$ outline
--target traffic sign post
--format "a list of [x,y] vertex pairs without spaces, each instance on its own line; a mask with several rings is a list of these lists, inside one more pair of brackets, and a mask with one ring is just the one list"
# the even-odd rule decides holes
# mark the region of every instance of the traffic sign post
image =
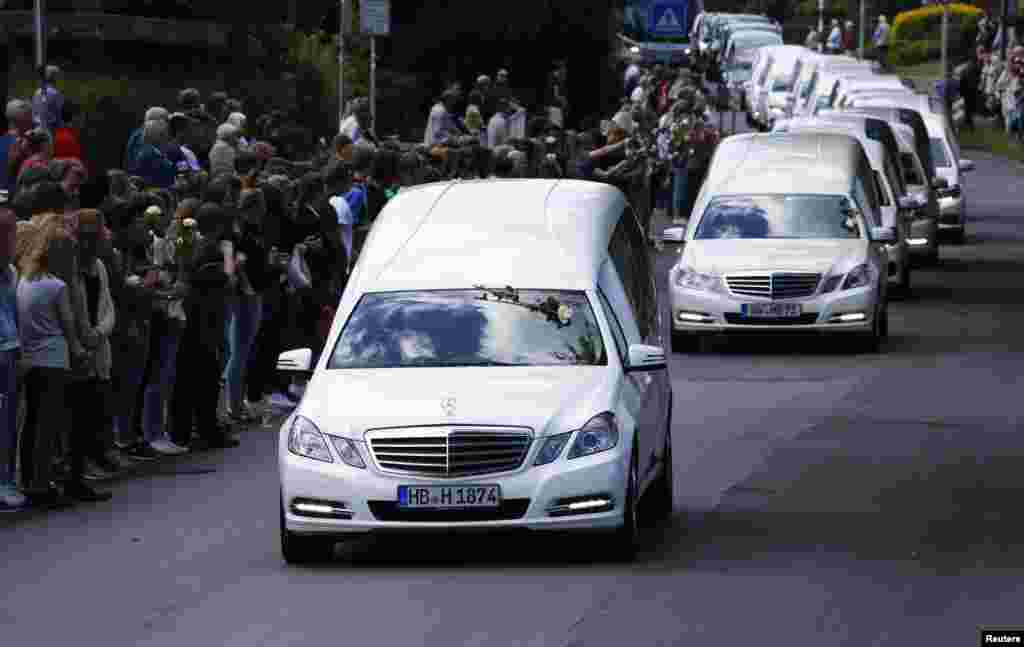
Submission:
[[376,42],[376,36],[390,36],[390,0],[361,0],[361,28],[364,33],[369,35],[371,43],[370,66],[370,102],[371,114],[376,125],[376,69],[377,65]]

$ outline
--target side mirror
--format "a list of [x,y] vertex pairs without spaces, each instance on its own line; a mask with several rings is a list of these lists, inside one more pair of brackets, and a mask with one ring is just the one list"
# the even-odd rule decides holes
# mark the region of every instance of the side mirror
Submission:
[[959,163],[959,170],[962,172],[970,172],[975,170],[975,164],[973,160],[961,159]]
[[628,359],[628,365],[625,369],[626,373],[639,372],[646,372],[667,369],[665,350],[661,347],[641,344],[633,344],[629,346]]
[[949,188],[949,181],[942,177],[935,177],[933,181],[933,187],[937,190],[945,190]]
[[280,354],[277,363],[277,370],[281,372],[290,373],[297,373],[307,375],[312,375],[313,350],[307,348],[288,351]]
[[901,196],[898,201],[900,210],[911,211],[922,209],[926,206],[926,203],[917,192]]
[[662,234],[662,241],[666,243],[675,244],[682,244],[685,240],[685,227],[667,227]]
[[892,227],[871,227],[871,236],[873,241],[889,244],[894,244],[897,240],[896,230]]

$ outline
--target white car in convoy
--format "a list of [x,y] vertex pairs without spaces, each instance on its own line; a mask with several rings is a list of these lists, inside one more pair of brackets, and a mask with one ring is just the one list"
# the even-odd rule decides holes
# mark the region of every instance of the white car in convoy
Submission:
[[376,221],[344,293],[323,352],[317,360],[309,348],[283,353],[277,368],[310,377],[301,402],[280,428],[279,444],[281,549],[289,564],[326,559],[337,542],[358,533],[463,529],[606,530],[609,556],[632,558],[638,539],[638,504],[642,496],[660,517],[672,512],[671,391],[663,342],[665,327],[641,227],[621,191],[608,185],[581,181],[511,180],[427,184],[406,190],[389,202]]
[[962,244],[965,240],[967,209],[965,174],[975,169],[975,163],[971,160],[962,158],[958,140],[952,128],[942,102],[934,97],[917,93],[904,93],[885,96],[876,96],[856,102],[864,107],[883,107],[912,110],[921,116],[929,139],[931,159],[936,177],[935,182],[939,206],[939,232],[947,236],[956,245]]
[[[762,127],[769,127],[769,118],[785,118],[787,110],[793,101],[794,73],[797,62],[808,50],[804,46],[790,45],[760,47],[755,58],[753,77],[746,100],[749,120]],[[769,116],[768,112],[770,106],[775,106],[778,111]],[[767,94],[772,94],[774,98],[769,100]]]
[[892,228],[872,226],[881,219],[874,173],[858,139],[845,134],[801,134],[742,134],[725,139],[717,150],[686,229],[669,227],[663,234],[665,241],[685,244],[678,262],[669,272],[673,350],[704,349],[709,334],[749,332],[767,333],[802,332],[851,334],[864,343],[854,346],[877,353],[888,328],[886,265],[888,261],[882,244],[896,240]]
[[896,137],[888,123],[875,117],[827,110],[812,118],[790,120],[777,128],[783,132],[841,132],[857,137],[872,167],[880,201],[882,221],[871,224],[892,228],[897,234],[896,241],[885,246],[889,259],[888,270],[889,281],[897,286],[904,297],[910,294],[912,269],[908,242],[909,224],[915,212],[927,206],[927,199],[916,193],[909,192],[904,183],[899,148]]

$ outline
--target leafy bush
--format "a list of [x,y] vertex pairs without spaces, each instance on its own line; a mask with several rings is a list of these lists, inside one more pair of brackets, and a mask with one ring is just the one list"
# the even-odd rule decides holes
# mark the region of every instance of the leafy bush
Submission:
[[[337,98],[338,66],[338,40],[336,36],[328,36],[322,32],[307,34],[297,32],[292,35],[289,51],[289,58],[294,65],[307,65],[316,69],[321,76],[326,96]],[[367,96],[369,92],[369,49],[354,43],[352,38],[347,38],[345,49],[345,92],[348,97],[359,95]]]
[[[898,14],[893,21],[890,37],[890,61],[897,65],[912,65],[941,58],[941,33],[942,5],[930,5]],[[977,32],[977,26],[983,11],[972,5],[957,3],[950,5],[949,53],[952,60],[962,59],[970,54]]]
[[889,59],[890,63],[897,66],[907,66],[927,62],[941,57],[941,41],[925,40],[895,43],[890,47]]
[[[930,5],[898,14],[893,21],[890,35],[893,46],[900,41],[913,41],[923,39],[941,39],[941,23],[943,10],[941,5]],[[972,5],[960,3],[949,4],[951,33],[955,33],[962,30],[966,26],[972,26],[976,29],[977,23],[983,13],[981,9]]]

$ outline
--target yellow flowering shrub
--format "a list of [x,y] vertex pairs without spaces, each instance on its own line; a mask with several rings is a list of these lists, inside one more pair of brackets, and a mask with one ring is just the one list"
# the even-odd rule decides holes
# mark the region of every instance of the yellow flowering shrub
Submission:
[[[893,19],[890,34],[890,62],[897,65],[911,65],[937,59],[941,56],[941,25],[943,9],[941,5],[931,5],[900,13]],[[959,58],[969,53],[969,44],[973,43],[979,21],[984,10],[972,5],[963,3],[949,4],[950,14],[950,49],[952,57]]]
[[[943,10],[942,5],[930,5],[898,14],[893,20],[890,35],[893,42],[903,40],[915,40],[932,35],[938,36],[940,30]],[[976,25],[982,14],[983,10],[973,5],[962,3],[949,4],[951,28],[961,28],[965,25]]]

